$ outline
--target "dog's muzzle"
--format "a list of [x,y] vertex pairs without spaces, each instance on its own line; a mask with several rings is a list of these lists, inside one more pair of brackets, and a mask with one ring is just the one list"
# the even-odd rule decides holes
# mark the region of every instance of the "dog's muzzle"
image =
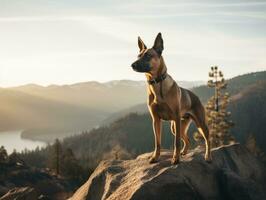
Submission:
[[132,64],[131,67],[132,67],[134,71],[139,72],[149,72],[151,69],[149,65],[150,64],[142,65],[138,65],[136,62]]

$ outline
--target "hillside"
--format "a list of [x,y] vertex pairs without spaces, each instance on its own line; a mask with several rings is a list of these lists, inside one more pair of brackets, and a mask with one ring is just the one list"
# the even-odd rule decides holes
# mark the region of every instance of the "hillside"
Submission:
[[124,116],[128,115],[130,113],[134,113],[143,114],[148,112],[147,104],[145,103],[141,103],[143,104],[138,104],[136,105],[118,112],[114,112],[113,114],[104,119],[101,123],[102,126],[105,126],[110,124],[118,119],[123,117]]
[[259,147],[266,153],[266,137],[265,132],[266,134],[266,129],[264,124],[266,120],[266,81],[261,81],[246,88],[241,92],[234,96],[233,97],[228,109],[232,112],[232,119],[236,125],[233,127],[232,131],[235,136],[240,142],[244,143],[247,139],[250,134],[254,136]]
[[[266,81],[266,71],[261,71],[263,72],[257,72],[241,75],[228,80],[227,79],[228,85],[226,91],[232,96],[236,95],[250,86],[255,84],[261,81]],[[135,112],[140,114],[148,112],[147,106],[145,102],[144,104],[139,104],[123,110],[116,112],[104,119],[103,124],[107,125],[131,112]],[[191,89],[194,93],[198,95],[198,96],[204,104],[206,103],[209,98],[213,95],[214,91],[208,87],[207,87],[204,82],[204,85],[196,87],[191,88]],[[179,86],[186,88],[187,87],[182,86],[178,81]]]
[[[234,95],[240,92],[247,87],[261,81],[265,81],[266,79],[266,71],[262,71],[260,72],[255,72],[237,76],[228,80],[227,81],[228,84],[227,89],[227,93],[228,91],[230,95]],[[209,89],[206,85],[202,86],[201,86],[193,88],[193,92],[199,96],[203,103],[204,101],[204,103],[213,95],[213,91]]]
[[50,132],[55,132],[52,130],[57,130],[59,135],[61,132],[65,132],[70,131],[74,132],[82,130],[86,130],[94,126],[98,123],[98,121],[104,119],[102,118],[108,114],[104,111],[68,103],[49,99],[42,97],[32,95],[21,92],[10,90],[0,90],[0,98],[1,102],[0,113],[0,131],[11,130],[37,129],[37,133],[39,129],[50,131],[46,131],[47,135]]

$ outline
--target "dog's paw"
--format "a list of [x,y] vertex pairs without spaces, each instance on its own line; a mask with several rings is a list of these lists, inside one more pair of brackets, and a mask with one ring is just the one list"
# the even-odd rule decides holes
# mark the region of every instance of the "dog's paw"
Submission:
[[184,157],[187,153],[188,152],[183,152],[185,151],[181,152],[181,156]]
[[205,156],[205,161],[209,163],[213,162],[212,161],[212,160],[211,156]]
[[150,164],[158,162],[158,158],[153,156],[149,159],[149,162]]
[[171,162],[173,166],[174,165],[177,165],[179,162],[179,158],[175,157],[173,157]]

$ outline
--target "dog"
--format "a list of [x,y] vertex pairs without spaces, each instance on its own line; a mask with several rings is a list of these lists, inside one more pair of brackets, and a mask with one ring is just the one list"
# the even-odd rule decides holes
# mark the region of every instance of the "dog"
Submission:
[[191,122],[194,121],[199,131],[204,139],[206,148],[204,157],[206,161],[211,161],[209,134],[208,126],[206,125],[205,112],[204,108],[198,97],[195,94],[188,90],[178,86],[172,77],[167,73],[167,69],[162,54],[164,48],[164,44],[161,33],[158,33],[154,43],[153,47],[148,49],[139,36],[138,39],[138,44],[139,50],[138,58],[131,66],[134,71],[144,73],[147,79],[148,107],[152,118],[155,143],[155,149],[150,159],[150,163],[154,163],[158,161],[160,155],[162,120],[171,122],[171,131],[174,136],[174,150],[172,160],[172,164],[176,164],[179,163],[180,159],[181,137],[184,144],[181,152],[181,156],[187,153],[189,143],[189,139],[187,134],[187,130]]

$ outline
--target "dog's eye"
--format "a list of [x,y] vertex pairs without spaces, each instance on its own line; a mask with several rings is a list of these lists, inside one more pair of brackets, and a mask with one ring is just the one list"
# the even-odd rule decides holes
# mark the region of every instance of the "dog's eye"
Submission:
[[152,58],[152,55],[151,54],[147,54],[144,56],[148,59]]

